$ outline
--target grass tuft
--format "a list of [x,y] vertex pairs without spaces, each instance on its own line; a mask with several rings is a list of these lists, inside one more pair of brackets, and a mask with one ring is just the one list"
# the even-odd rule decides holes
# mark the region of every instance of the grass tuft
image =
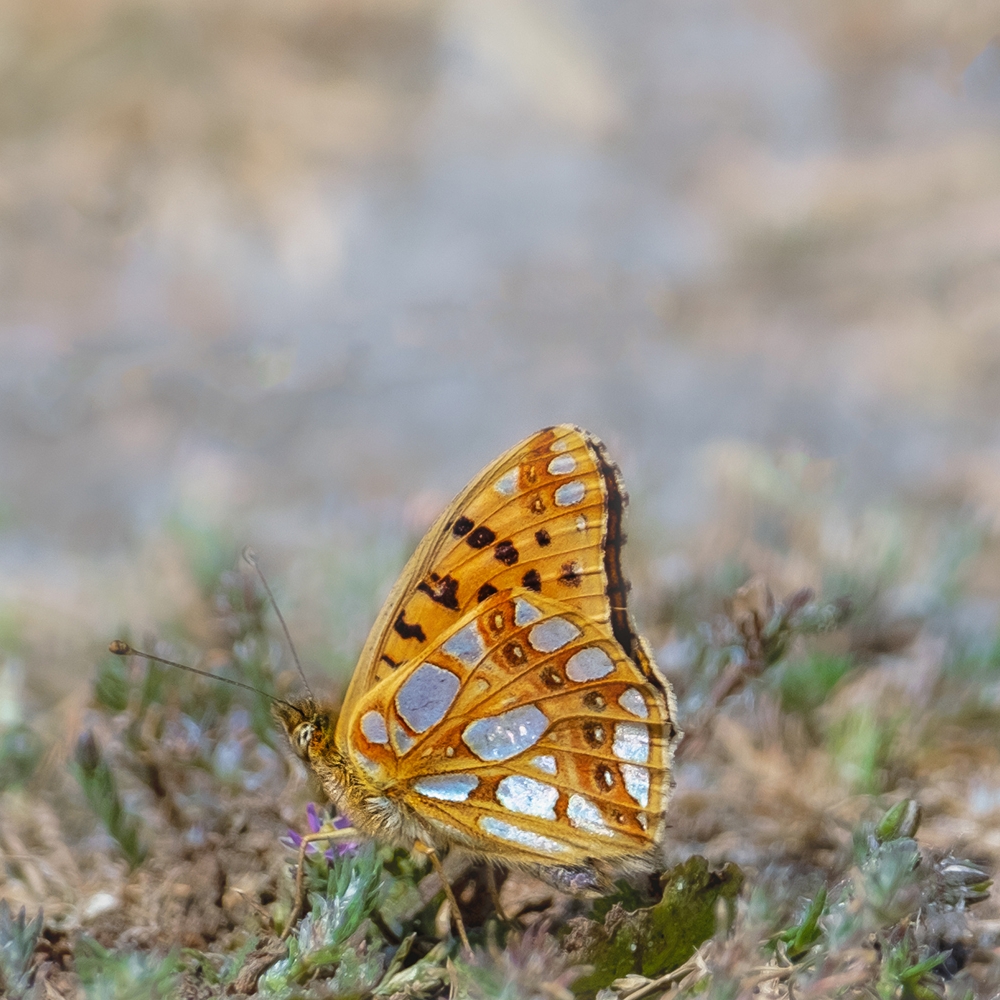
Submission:
[[137,868],[145,858],[146,852],[140,837],[140,825],[138,819],[126,809],[114,773],[102,752],[93,733],[88,729],[80,737],[77,743],[75,755],[75,775],[91,808],[117,843],[132,870]]
[[26,921],[26,912],[23,906],[15,919],[6,899],[0,899],[0,996],[8,997],[12,1000],[19,1000],[27,995],[29,988],[29,973],[34,950],[41,933],[43,922],[43,913],[41,908],[31,921]]
[[376,899],[382,875],[382,861],[374,845],[370,843],[353,852],[341,856],[330,863],[324,890],[309,893],[310,909],[289,940],[288,956],[274,964],[262,977],[259,987],[263,996],[288,997],[295,986],[320,974],[324,969],[335,968],[340,988],[369,988],[379,981],[385,965],[378,948],[382,943],[380,935],[367,921]]
[[25,785],[31,778],[41,760],[45,747],[42,737],[26,724],[17,724],[8,728],[0,730],[0,792]]
[[175,953],[162,958],[136,951],[116,952],[105,948],[91,938],[83,937],[77,943],[75,950],[75,966],[85,993],[87,1000],[169,1000],[178,996],[178,989],[182,964]]

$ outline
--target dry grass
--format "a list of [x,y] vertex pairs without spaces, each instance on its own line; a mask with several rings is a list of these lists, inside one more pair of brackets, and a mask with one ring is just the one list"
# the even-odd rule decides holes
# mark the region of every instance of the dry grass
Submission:
[[[1000,986],[1000,909],[993,900],[955,907],[978,876],[941,874],[954,856],[992,873],[1000,862],[1000,713],[997,638],[992,629],[963,625],[963,578],[981,551],[968,545],[937,576],[922,613],[901,607],[902,594],[948,554],[914,551],[861,566],[852,580],[820,560],[821,523],[842,517],[834,497],[793,491],[783,499],[743,505],[733,533],[751,532],[753,516],[782,521],[799,543],[781,555],[758,546],[740,568],[729,558],[729,584],[704,554],[728,531],[689,543],[705,562],[676,587],[662,590],[661,659],[676,683],[688,727],[699,729],[680,758],[664,867],[699,853],[716,865],[736,861],[747,877],[731,930],[705,943],[678,989],[740,996],[755,983],[774,994],[907,996],[906,969],[935,996],[989,995]],[[34,996],[151,996],[166,988],[213,996],[233,982],[241,966],[258,974],[282,954],[276,938],[290,906],[288,829],[305,829],[305,803],[317,793],[276,742],[263,699],[161,668],[106,656],[91,694],[33,720],[27,741],[4,743],[6,783],[0,813],[3,896],[14,910],[45,911],[45,925],[31,961]],[[280,959],[259,982],[267,995],[361,996],[383,980],[399,941],[415,934],[407,957],[388,973],[424,982],[399,996],[564,996],[580,972],[560,950],[561,935],[591,907],[518,874],[506,878],[501,895],[506,911],[534,929],[524,941],[492,922],[485,887],[457,856],[448,861],[475,938],[484,949],[474,966],[450,965],[434,942],[444,934],[437,879],[404,854],[382,852],[357,862],[370,886],[353,925],[351,957],[325,937],[346,918],[326,913],[355,882],[327,883],[324,862],[313,862],[314,908],[296,959]],[[209,666],[284,691],[294,678],[271,664],[285,662],[250,576],[228,571],[208,585],[185,618],[163,623],[160,650],[193,659],[207,634]],[[758,558],[775,578],[836,579],[854,607],[846,622],[815,636],[794,616],[782,640],[752,639],[767,599],[759,584],[737,596],[734,587]],[[889,877],[865,830],[890,805],[906,798],[920,803],[919,878]],[[792,959],[768,952],[768,941],[801,918],[803,903],[825,886],[831,900],[819,921],[824,935]],[[761,657],[747,684],[713,710],[703,708],[722,671],[745,655]],[[913,535],[943,551],[954,545],[955,527],[941,521]],[[946,979],[917,967],[920,958],[947,950]],[[525,958],[528,942],[553,953],[542,968]],[[634,977],[616,987],[623,997],[650,986]],[[750,475],[743,483],[752,496],[762,477]],[[255,977],[247,972],[239,988],[252,991]],[[801,483],[816,480],[800,463]]]

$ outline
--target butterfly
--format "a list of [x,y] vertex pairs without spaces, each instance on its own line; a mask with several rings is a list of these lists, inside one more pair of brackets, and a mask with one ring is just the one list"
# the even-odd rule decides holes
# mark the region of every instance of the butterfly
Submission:
[[619,471],[598,439],[576,426],[563,425],[542,429],[495,460],[466,487],[430,528],[391,591],[368,637],[339,713],[310,699],[274,706],[296,755],[317,775],[326,793],[358,831],[380,841],[429,849],[458,848],[481,858],[534,870],[558,887],[581,891],[608,889],[617,876],[656,867],[670,793],[672,754],[679,738],[673,694],[626,609],[628,585],[621,571],[622,515],[627,502]]

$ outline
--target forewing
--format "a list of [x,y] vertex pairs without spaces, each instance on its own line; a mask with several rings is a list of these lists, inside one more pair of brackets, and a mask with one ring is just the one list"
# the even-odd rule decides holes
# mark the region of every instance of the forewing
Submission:
[[634,636],[625,611],[625,585],[620,570],[621,514],[626,501],[617,468],[610,462],[600,441],[573,425],[562,425],[537,432],[490,464],[464,490],[434,524],[403,571],[373,627],[361,655],[345,699],[338,733],[342,736],[361,696],[407,663],[425,657],[466,614],[500,591],[520,588],[557,600],[598,624],[608,624],[627,653],[631,655]]
[[406,807],[439,832],[442,840],[514,859],[545,864],[579,864],[590,858],[633,858],[649,853],[660,838],[670,787],[670,768],[676,730],[669,688],[644,656],[640,664],[627,655],[609,627],[580,613],[569,604],[522,588],[491,596],[457,622],[407,671],[388,677],[361,698],[349,729],[349,756],[375,783],[390,787]]

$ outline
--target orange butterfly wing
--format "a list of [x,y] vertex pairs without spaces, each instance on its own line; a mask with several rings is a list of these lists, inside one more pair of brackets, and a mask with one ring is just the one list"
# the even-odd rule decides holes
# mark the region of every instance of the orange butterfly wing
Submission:
[[555,599],[521,588],[491,596],[452,626],[413,668],[391,675],[362,698],[351,721],[347,755],[374,785],[392,789],[395,805],[431,831],[433,841],[458,844],[511,861],[563,867],[638,861],[649,855],[661,836],[670,786],[670,766],[676,733],[670,687],[627,657],[609,628]]
[[633,862],[647,858],[662,834],[676,732],[672,694],[630,621],[620,561],[622,514],[626,499],[617,470],[596,438],[569,424],[540,431],[493,462],[462,492],[428,532],[386,602],[364,648],[337,724],[336,743],[356,777],[347,783],[359,790],[358,808],[378,813],[377,829],[415,831],[440,845],[455,843],[509,860],[572,868],[600,862]]
[[628,656],[633,654],[634,636],[625,608],[626,586],[620,570],[621,516],[626,500],[617,469],[606,456],[602,443],[576,426],[562,425],[541,430],[497,459],[475,478],[432,526],[402,572],[372,628],[346,694],[337,730],[337,742],[343,746],[360,697],[409,661],[424,656],[442,634],[483,601],[499,591],[520,588],[560,599],[595,623],[609,623]]

